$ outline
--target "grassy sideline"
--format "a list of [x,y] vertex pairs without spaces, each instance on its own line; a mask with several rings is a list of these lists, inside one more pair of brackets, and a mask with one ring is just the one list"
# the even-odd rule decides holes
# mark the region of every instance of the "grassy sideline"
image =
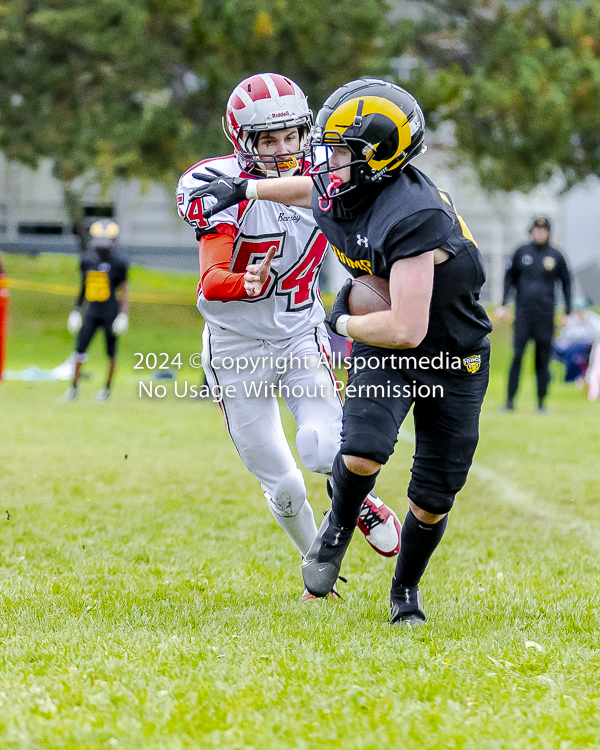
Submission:
[[[600,540],[599,499],[600,404],[588,404],[579,390],[563,385],[556,365],[549,416],[535,415],[530,359],[516,414],[500,414],[509,350],[509,327],[499,325],[493,335],[493,371],[476,462],[422,586],[430,624],[418,631],[396,631],[388,626],[388,590],[394,562],[377,557],[360,537],[354,540],[344,566],[343,601],[302,606],[299,557],[269,514],[257,482],[246,472],[226,434],[217,405],[197,400],[139,398],[134,352],[181,352],[184,360],[200,348],[200,318],[192,306],[132,304],[130,333],[123,339],[114,400],[100,406],[91,400],[102,384],[106,362],[99,337],[94,343],[80,402],[60,403],[65,383],[7,381],[0,384],[2,556],[0,562],[0,749],[76,748],[270,750],[459,748],[469,750],[600,748]],[[12,289],[8,369],[50,368],[65,360],[73,344],[64,327],[73,299]],[[34,259],[5,255],[6,270],[14,278],[77,285],[75,259],[44,255]],[[378,493],[403,516],[412,449],[409,426],[378,483]],[[134,270],[133,289],[193,293],[194,277]],[[306,474],[310,498],[318,517],[327,505],[322,478]],[[177,378],[198,383],[198,372],[186,366]],[[293,441],[293,422],[285,413],[286,430]]]

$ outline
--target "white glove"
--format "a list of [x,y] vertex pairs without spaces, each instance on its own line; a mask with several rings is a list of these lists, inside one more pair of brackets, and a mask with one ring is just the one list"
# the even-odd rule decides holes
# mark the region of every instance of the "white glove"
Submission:
[[75,334],[81,329],[82,323],[82,318],[81,313],[77,310],[72,310],[68,317],[67,328],[70,334]]
[[118,335],[122,335],[126,334],[128,330],[129,322],[128,315],[125,313],[119,313],[115,319],[112,325],[112,330],[114,334]]

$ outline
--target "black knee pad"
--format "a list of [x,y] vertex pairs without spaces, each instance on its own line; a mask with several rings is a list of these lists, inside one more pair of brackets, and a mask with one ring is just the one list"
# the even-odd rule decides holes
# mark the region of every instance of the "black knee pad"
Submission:
[[[449,512],[453,506],[456,495],[465,485],[478,441],[477,425],[473,418],[470,430],[466,424],[463,434],[450,436],[445,442],[440,435],[432,447],[432,436],[428,436],[428,440],[423,439],[418,446],[411,472],[411,479],[407,492],[409,498],[420,508],[434,514],[443,514]],[[444,450],[439,450],[441,444]]]
[[343,455],[355,456],[371,460],[382,465],[386,463],[393,452],[396,440],[393,440],[378,431],[371,431],[365,430],[364,432],[351,434],[343,439],[341,451]]
[[421,486],[412,479],[406,492],[409,498],[418,508],[433,514],[440,515],[447,513],[452,509],[456,493],[446,492],[441,492],[430,487],[425,487]]
[[[398,433],[403,417],[410,407],[409,401],[398,415],[398,409],[401,400],[390,396],[377,394],[376,388],[386,394],[389,380],[385,371],[374,371],[367,373],[360,373],[352,378],[352,384],[359,394],[362,387],[367,395],[362,397],[349,397],[344,404],[343,415],[341,453],[370,459],[382,465],[386,463],[394,451]],[[367,387],[373,391],[366,391]]]

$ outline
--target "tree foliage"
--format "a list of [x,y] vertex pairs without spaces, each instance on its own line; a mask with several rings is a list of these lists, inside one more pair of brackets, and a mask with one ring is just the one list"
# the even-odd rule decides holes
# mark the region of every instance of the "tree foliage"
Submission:
[[446,120],[454,122],[457,151],[474,165],[483,186],[490,190],[529,190],[561,170],[568,186],[600,171],[600,2],[593,0],[578,2],[563,0],[551,3],[534,0],[511,8],[504,4],[471,0],[433,0],[425,3],[429,10],[413,36],[413,51],[421,62],[409,83],[438,122]]
[[180,110],[183,120],[188,126],[188,136],[182,150],[183,159],[178,166],[183,169],[189,153],[193,151],[198,155],[217,153],[226,146],[221,132],[221,121],[229,94],[240,80],[257,72],[273,71],[287,75],[297,82],[307,94],[313,108],[317,108],[335,88],[353,78],[363,75],[388,75],[389,69],[383,38],[386,26],[387,0],[338,0],[333,3],[328,0],[277,0],[271,3],[260,0],[214,0],[195,7],[189,17],[189,27],[183,43],[181,69],[183,85],[179,85],[178,90],[185,88],[185,75],[194,86],[190,71],[195,75],[197,88],[181,97]]
[[8,157],[35,167],[40,157],[52,157],[56,176],[70,186],[76,178],[92,170],[106,187],[117,177],[135,177],[173,184],[181,172],[197,159],[227,150],[228,146],[221,129],[221,120],[229,93],[241,79],[256,72],[272,70],[291,76],[304,88],[314,103],[319,104],[332,89],[353,77],[367,73],[383,75],[388,71],[387,60],[378,57],[387,9],[386,0],[338,0],[335,4],[325,0],[275,0],[50,0],[14,0],[0,5],[0,147]]
[[402,11],[408,4],[425,9],[421,21],[391,20],[386,0],[164,0],[12,0],[0,4],[0,148],[11,158],[35,167],[40,157],[52,157],[55,174],[71,189],[80,175],[89,174],[108,187],[116,177],[160,180],[172,186],[180,173],[197,159],[228,151],[220,123],[229,93],[241,79],[259,71],[276,71],[290,76],[304,88],[315,110],[338,85],[362,75],[392,76],[391,61],[410,51],[417,67],[403,83],[421,100],[431,124],[453,121],[457,151],[474,165],[484,186],[490,190],[530,189],[561,169],[569,185],[600,169],[600,0],[526,0],[504,4],[493,0],[405,0],[393,4]]

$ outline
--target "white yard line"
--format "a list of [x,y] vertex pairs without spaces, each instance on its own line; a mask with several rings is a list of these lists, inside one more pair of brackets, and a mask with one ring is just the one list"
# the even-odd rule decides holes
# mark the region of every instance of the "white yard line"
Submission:
[[[551,503],[539,499],[531,492],[523,489],[515,482],[510,480],[493,470],[479,463],[474,461],[471,468],[470,473],[487,483],[489,494],[485,500],[491,499],[504,505],[508,504],[521,513],[537,516],[553,522],[559,522],[564,531],[571,531],[584,536],[596,546],[600,547],[600,530],[589,522],[578,520],[557,508]],[[404,426],[399,430],[398,439],[414,445],[414,433]]]

